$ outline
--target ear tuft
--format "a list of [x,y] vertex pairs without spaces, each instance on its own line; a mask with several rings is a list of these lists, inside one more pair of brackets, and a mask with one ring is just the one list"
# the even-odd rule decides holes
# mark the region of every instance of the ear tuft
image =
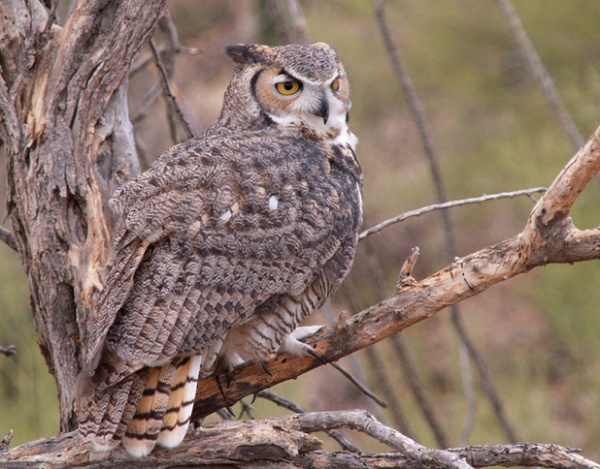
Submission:
[[251,44],[238,44],[234,45],[226,46],[226,53],[234,62],[240,64],[264,62],[265,58],[265,53],[270,49],[266,46]]

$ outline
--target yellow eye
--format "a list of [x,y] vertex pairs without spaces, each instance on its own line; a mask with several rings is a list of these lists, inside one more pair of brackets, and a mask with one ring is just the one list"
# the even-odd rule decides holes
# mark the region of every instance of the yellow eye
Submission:
[[280,83],[276,83],[276,89],[280,94],[285,95],[292,95],[296,93],[300,90],[302,86],[300,82],[296,80],[291,79]]
[[331,89],[336,92],[339,90],[340,86],[340,81],[339,79],[335,79],[331,84]]

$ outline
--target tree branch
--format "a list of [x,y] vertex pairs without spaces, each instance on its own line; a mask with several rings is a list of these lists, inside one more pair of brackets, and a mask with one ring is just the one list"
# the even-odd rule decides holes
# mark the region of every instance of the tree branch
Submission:
[[532,76],[537,81],[551,111],[556,118],[564,134],[570,141],[575,149],[583,145],[584,141],[571,116],[562,103],[551,77],[544,66],[511,3],[510,0],[498,0],[498,3],[506,20],[509,25],[511,32]]
[[[569,216],[571,206],[591,178],[600,168],[600,127],[587,143],[564,168],[534,208],[523,231],[515,236],[456,260],[444,269],[420,281],[408,279],[401,283],[398,292],[332,328],[323,328],[308,341],[325,361],[334,361],[382,340],[435,314],[445,308],[482,292],[498,283],[548,263],[570,263],[600,258],[600,228],[581,231],[572,225]],[[268,364],[270,374],[265,373],[260,365],[248,363],[233,371],[230,386],[224,388],[222,394],[213,376],[199,381],[193,418],[203,417],[244,397],[298,376],[322,364],[319,360],[313,357],[296,357],[281,355]]]
[[[370,414],[362,410],[308,413],[256,421],[242,421],[226,420],[190,431],[180,447],[169,449],[158,449],[146,458],[133,458],[122,448],[115,449],[109,454],[89,453],[89,444],[81,440],[75,432],[22,445],[9,452],[0,453],[0,464],[5,463],[13,469],[33,467],[52,468],[71,466],[91,469],[128,467],[133,468],[217,467],[278,468],[320,468],[324,467],[367,468],[397,467],[426,469],[487,467],[501,465],[506,467],[525,466],[551,467],[565,469],[600,469],[599,465],[586,459],[573,450],[555,445],[529,444],[478,446],[440,450],[426,448],[374,419]],[[308,433],[350,427],[398,450],[390,453],[370,454],[345,452],[341,453],[319,452],[322,442]]]
[[417,217],[432,212],[467,205],[483,203],[489,201],[507,198],[512,198],[520,196],[527,196],[531,197],[536,193],[547,191],[546,187],[538,187],[536,188],[526,189],[508,192],[504,192],[476,197],[433,204],[413,210],[405,212],[389,219],[385,220],[362,232],[359,236],[359,241],[373,234],[378,233],[384,229],[392,225],[406,220],[410,218]]

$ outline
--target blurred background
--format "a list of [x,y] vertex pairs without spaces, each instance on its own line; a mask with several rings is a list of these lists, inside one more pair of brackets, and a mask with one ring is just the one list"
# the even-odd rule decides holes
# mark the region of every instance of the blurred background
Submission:
[[[600,459],[600,312],[599,263],[593,262],[570,265],[550,265],[502,283],[460,305],[456,321],[448,310],[342,362],[391,405],[381,409],[329,365],[272,389],[309,410],[367,408],[388,424],[429,446],[503,443],[511,440],[545,442],[583,448],[586,457]],[[549,185],[578,147],[564,132],[519,48],[498,0],[447,0],[441,1],[389,0],[384,13],[394,42],[425,111],[447,197],[452,200]],[[225,45],[242,42],[276,44],[308,38],[309,42],[327,41],[339,51],[352,85],[351,127],[360,139],[358,154],[365,176],[365,229],[389,217],[439,201],[427,158],[375,15],[375,2],[363,0],[300,1],[230,0],[169,0],[169,10],[182,46],[199,49],[194,54],[180,52],[167,62],[177,100],[197,133],[216,120],[233,66],[224,54]],[[584,140],[600,125],[600,3],[595,0],[513,0],[514,9],[554,84],[563,105]],[[56,388],[39,352],[29,310],[27,282],[16,253],[0,244],[0,346],[17,345],[16,356],[0,356],[0,438],[14,428],[13,446],[58,432]],[[311,321],[324,324],[344,311],[355,313],[392,294],[400,267],[412,247],[419,246],[422,252],[413,274],[419,280],[446,266],[450,258],[440,212],[408,220],[361,242],[352,273],[332,303],[329,314],[315,315]],[[130,109],[143,166],[185,136],[181,126],[171,132],[157,69],[147,49],[130,78]],[[534,202],[526,196],[453,209],[449,212],[459,257],[517,234],[523,227]],[[596,227],[600,218],[600,183],[593,181],[574,206],[573,217],[578,228]],[[288,412],[261,398],[254,403],[256,418]],[[468,353],[455,325],[457,321],[475,346],[477,364]],[[1,165],[0,196],[6,192],[4,169]],[[384,450],[381,446],[364,440],[366,450]],[[63,19],[68,14],[69,2],[60,2]],[[165,44],[165,35],[157,31],[156,44]]]

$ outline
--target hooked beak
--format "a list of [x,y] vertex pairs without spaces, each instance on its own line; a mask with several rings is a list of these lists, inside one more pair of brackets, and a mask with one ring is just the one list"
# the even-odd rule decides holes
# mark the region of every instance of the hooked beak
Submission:
[[319,107],[315,113],[315,114],[323,119],[324,124],[327,124],[328,119],[329,115],[329,106],[326,95],[323,95],[320,100]]

